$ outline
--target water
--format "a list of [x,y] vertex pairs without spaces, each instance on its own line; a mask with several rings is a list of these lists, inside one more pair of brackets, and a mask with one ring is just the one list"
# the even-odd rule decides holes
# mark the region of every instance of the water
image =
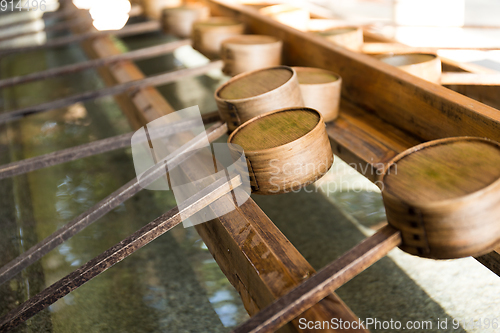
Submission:
[[[68,295],[18,328],[14,332],[223,332],[248,318],[239,297],[231,286],[194,230],[178,226],[98,277]],[[436,261],[414,257],[395,251],[338,290],[338,294],[359,317],[383,320],[419,320],[489,318],[498,315],[500,305],[498,277],[470,258],[451,261]],[[0,181],[0,266],[8,262],[108,195],[135,176],[129,149],[112,152],[67,163]],[[253,196],[257,203],[316,269],[320,269],[369,235],[385,218],[381,197],[361,175],[349,172],[337,161],[334,168],[314,187],[308,187],[309,193],[302,191],[274,196]],[[170,192],[143,191],[53,251],[0,288],[0,315],[4,314],[174,206],[175,202]],[[133,130],[112,98],[106,98],[32,116],[0,127],[0,164],[7,163],[127,132]],[[9,110],[105,86],[95,71],[86,72],[23,85],[1,91],[0,108]],[[226,77],[214,75],[187,79],[158,88],[176,110],[198,104],[203,112],[215,111],[214,90]],[[0,58],[0,74],[3,78],[85,60],[82,51],[76,47]],[[182,67],[183,63],[174,54],[137,62],[147,75]],[[127,39],[119,44],[125,51],[173,40],[169,36],[150,34]],[[449,329],[450,332],[488,332],[480,329]]]
[[[180,225],[91,281],[74,291],[14,330],[16,332],[224,332],[248,318],[237,292],[231,286],[193,228],[185,229]],[[5,264],[135,177],[130,149],[121,149],[116,151],[55,166],[0,181],[0,266]],[[126,237],[175,205],[172,193],[143,191],[138,194],[51,252],[0,288],[0,315],[2,315]],[[126,119],[112,98],[105,98],[30,116],[0,127],[0,163],[4,164],[131,131]],[[22,85],[1,91],[2,110],[6,111],[104,87],[96,71],[89,71]],[[86,59],[77,45],[56,50],[35,52],[2,58],[0,64],[2,78],[34,72]],[[158,71],[171,70],[177,66],[172,56],[153,59],[162,67]],[[209,86],[197,102],[202,108],[215,108],[205,102],[210,100]],[[193,103],[180,99],[176,96],[177,105]],[[151,43],[158,42],[158,36],[150,35]],[[175,84],[166,89],[177,89]]]

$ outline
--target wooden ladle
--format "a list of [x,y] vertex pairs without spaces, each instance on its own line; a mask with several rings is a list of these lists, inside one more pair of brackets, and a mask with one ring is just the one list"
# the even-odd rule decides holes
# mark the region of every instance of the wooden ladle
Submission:
[[287,294],[276,301],[236,328],[233,332],[270,332],[276,330],[300,314],[384,256],[391,250],[398,246],[403,250],[419,256],[434,258],[455,258],[478,255],[491,251],[500,241],[500,167],[500,143],[485,139],[470,137],[459,137],[438,140],[422,144],[412,148],[395,157],[387,166],[382,176],[382,193],[389,223],[376,233],[359,244]]

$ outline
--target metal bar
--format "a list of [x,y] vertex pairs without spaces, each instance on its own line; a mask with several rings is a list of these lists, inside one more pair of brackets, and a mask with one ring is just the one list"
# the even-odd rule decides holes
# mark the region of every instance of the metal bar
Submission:
[[0,43],[8,40],[15,39],[26,36],[43,32],[51,32],[63,30],[86,23],[90,26],[92,24],[91,20],[81,18],[81,19],[65,22],[63,22],[34,30],[27,31],[15,34],[8,35],[0,38]]
[[[101,201],[25,252],[1,268],[0,269],[0,285],[8,281],[18,273],[30,265],[38,260],[50,251],[70,238],[125,201],[140,191],[142,188],[137,177],[136,177]],[[169,156],[152,167],[147,170],[141,177],[141,184],[146,186],[166,173],[166,163],[172,168],[178,165],[195,153],[196,148],[201,148],[207,142],[203,133],[179,149],[179,153],[175,156]],[[218,122],[205,131],[210,143],[215,140],[227,132],[227,124]]]
[[401,243],[401,236],[399,231],[386,224],[382,229],[353,248],[318,272],[310,278],[236,328],[232,332],[241,333],[273,332],[305,311],[374,263],[384,256],[391,250]]
[[100,274],[171,229],[182,221],[181,216],[189,217],[231,191],[242,184],[241,177],[237,175],[229,179],[220,179],[188,199],[186,206],[180,212],[178,206],[170,210],[98,256],[89,261],[81,267],[28,300],[0,319],[0,332],[4,332],[13,328],[33,316],[69,293]]
[[65,46],[73,43],[80,42],[87,39],[111,35],[120,36],[128,36],[157,31],[160,30],[161,26],[159,22],[155,21],[148,21],[150,22],[139,23],[130,25],[118,30],[100,31],[83,33],[83,34],[67,36],[54,39],[40,45],[28,46],[24,47],[0,49],[0,56],[3,56],[16,53],[27,52],[37,50],[41,50],[53,47]]
[[30,24],[28,23],[33,23],[41,19],[55,19],[67,16],[72,14],[76,12],[76,10],[71,9],[73,10],[67,10],[52,12],[45,13],[41,18],[37,18],[33,19],[33,18],[17,21],[9,23],[2,25],[0,25],[0,29],[5,29],[21,25]]
[[106,88],[75,95],[54,101],[49,102],[23,108],[6,113],[0,114],[0,124],[23,117],[31,114],[68,106],[78,102],[124,93],[128,91],[134,93],[130,90],[162,85],[176,81],[183,78],[205,74],[209,71],[215,69],[221,69],[223,65],[222,60],[216,60],[205,65],[193,68],[182,69],[153,76],[140,80],[132,81]]
[[186,39],[164,44],[145,48],[109,57],[91,60],[75,64],[64,66],[30,74],[22,76],[14,77],[0,80],[0,88],[3,88],[15,85],[58,76],[72,73],[98,67],[112,64],[126,60],[136,60],[155,57],[164,54],[169,53],[182,46],[191,44],[191,39]]
[[[80,11],[85,11],[82,9],[66,9],[64,10],[60,10],[52,12],[48,12],[44,13],[42,17],[38,18],[32,18],[13,22],[2,25],[0,25],[0,29],[5,29],[13,27],[27,24],[36,22],[39,20],[66,18]],[[143,11],[141,5],[133,4],[129,13],[128,13],[130,17],[134,17],[142,15]]]
[[[124,134],[120,135],[61,150],[43,155],[3,165],[0,165],[0,179],[7,178],[23,174],[40,169],[83,158],[111,151],[129,146],[131,138],[134,132]],[[202,115],[203,123],[208,124],[220,120],[218,111],[215,111]],[[177,126],[170,126],[166,130],[180,131],[189,129],[196,122],[192,121],[184,121]],[[169,135],[165,133],[165,136]]]
[[[203,223],[195,226],[198,232],[228,279],[241,295],[246,308],[253,313],[266,306],[273,300],[284,294],[286,290],[300,283],[305,276],[309,276],[316,272],[313,268],[264,213],[250,197],[246,202],[235,210],[208,223]],[[154,89],[140,91],[144,101],[154,102],[151,108],[145,108],[143,102],[124,96],[123,104],[131,103],[137,107],[127,114],[137,128],[154,119],[174,111],[167,101]],[[304,317],[319,320],[329,320],[333,317],[340,318],[345,321],[356,321],[357,317],[352,312],[335,294],[331,294],[320,303],[311,308]],[[127,69],[127,75],[122,75],[112,68],[105,70],[109,76],[108,84],[116,84],[115,80],[121,83],[127,80],[144,78],[143,74],[132,62]],[[262,253],[271,253],[263,259],[258,251],[253,251],[250,245],[260,241]],[[91,57],[100,56],[95,54],[97,45],[86,45],[85,49]],[[120,52],[115,48],[111,48],[105,52],[108,56]],[[192,170],[192,175],[196,175],[198,170],[203,170],[202,165]],[[244,229],[250,231],[243,236],[239,231]],[[270,274],[261,274],[263,269]],[[298,329],[298,321],[293,324]],[[132,120],[138,116],[137,120]]]

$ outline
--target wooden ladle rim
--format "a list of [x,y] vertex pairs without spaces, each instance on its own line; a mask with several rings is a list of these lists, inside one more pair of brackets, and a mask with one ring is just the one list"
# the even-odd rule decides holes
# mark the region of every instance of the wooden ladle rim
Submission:
[[298,107],[289,107],[275,110],[262,114],[251,119],[247,121],[234,130],[230,135],[227,142],[231,143],[232,139],[236,135],[238,131],[250,123],[258,120],[271,114],[280,112],[300,109],[314,112],[319,116],[318,123],[305,134],[302,136],[294,140],[279,146],[264,149],[252,150],[244,150],[244,152],[257,152],[262,153],[267,152],[271,152],[274,150],[281,150],[290,146],[294,145],[296,141],[306,139],[312,135],[319,126],[326,126],[323,119],[322,114],[313,108],[296,106]]
[[[406,150],[396,156],[387,163],[380,178],[383,185],[388,169],[394,164],[413,153],[431,147],[449,143],[451,142],[466,141],[479,141],[493,145],[500,149],[500,143],[496,141],[486,138],[470,136],[461,136],[457,137],[452,137],[434,140],[422,143]],[[480,196],[496,187],[500,187],[500,176],[498,179],[489,184],[477,191],[454,198],[440,200],[423,204],[412,200],[408,200],[397,197],[401,202],[410,206],[419,207],[430,209],[452,204],[470,201],[473,197]],[[389,193],[389,195],[396,197],[393,193]]]
[[[288,66],[273,66],[275,67],[270,67],[257,70],[248,72],[244,72],[235,76],[230,80],[223,84],[216,90],[215,94],[215,98],[221,101],[242,102],[253,100],[258,97],[265,96],[269,94],[278,89],[292,80],[298,76],[294,69]],[[280,69],[278,68],[290,70],[292,72],[292,76],[286,81],[281,85],[275,88],[264,93],[253,96],[243,98],[239,98],[233,99],[223,98],[219,96],[221,90],[228,85],[238,80],[242,77],[261,71],[269,70],[274,69]]]
[[337,85],[342,83],[342,79],[340,75],[336,73],[335,72],[320,68],[312,67],[308,67],[294,66],[292,67],[296,72],[298,76],[298,71],[294,69],[296,69],[302,70],[303,69],[309,71],[321,72],[325,72],[331,74],[333,74],[336,78],[336,80],[328,82],[320,83],[300,83],[300,80],[299,83],[302,86],[314,86],[329,85],[333,84]]

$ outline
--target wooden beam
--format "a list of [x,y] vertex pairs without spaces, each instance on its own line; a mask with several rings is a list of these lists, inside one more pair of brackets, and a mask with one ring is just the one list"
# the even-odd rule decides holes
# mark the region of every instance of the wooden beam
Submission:
[[[315,272],[313,268],[286,238],[250,197],[242,206],[219,218],[196,226],[198,232],[228,279],[240,294],[247,310],[251,315],[263,308],[311,275]],[[134,97],[124,96],[118,102],[132,125],[138,128],[159,117],[175,111],[155,88],[146,88],[140,90]],[[310,320],[328,320],[338,318],[355,322],[357,318],[338,296],[332,293],[303,315]],[[107,84],[121,83],[144,78],[144,74],[131,62],[125,61],[111,68],[102,68],[100,72]],[[109,38],[104,37],[92,43],[86,41],[83,46],[88,55],[93,58],[106,57],[121,53]],[[289,332],[300,331],[296,321],[285,329]]]
[[[208,0],[213,14],[232,16],[245,23],[252,33],[256,33],[276,36],[284,41],[285,64],[323,68],[339,73],[343,80],[342,96],[344,100],[339,118],[327,128],[334,153],[361,166],[360,170],[368,170],[366,176],[373,181],[377,181],[381,166],[391,158],[404,150],[424,141],[447,137],[469,135],[489,138],[500,142],[500,111],[443,87],[433,84],[388,65],[366,55],[356,53],[334,45],[317,36],[293,29],[269,18],[262,16],[241,5],[225,3],[215,0]],[[498,251],[485,255],[492,261],[499,263]],[[349,115],[343,118],[346,108],[358,113],[349,120]],[[359,123],[360,115],[366,120]],[[500,270],[494,270],[496,274],[500,275]],[[500,266],[490,264],[489,268]]]
[[500,112],[483,104],[445,88],[423,80],[366,55],[356,53],[335,45],[319,36],[293,29],[269,18],[262,16],[245,6],[214,0],[210,0],[209,4],[214,15],[232,16],[245,23],[249,32],[275,36],[283,40],[284,63],[291,65],[318,67],[336,72],[343,78],[343,98],[371,111],[379,117],[407,132],[426,140],[465,135],[486,137],[500,142]]
[[[479,102],[483,103],[496,109],[500,109],[500,91],[498,86],[476,85],[445,85],[447,88],[474,99]],[[457,72],[481,74],[497,74],[500,72],[472,63],[464,63],[455,61],[444,57],[440,57],[442,64],[443,72]],[[365,40],[369,40],[375,42],[395,43],[393,40],[383,37],[365,29],[364,34]]]
[[500,276],[500,247],[494,251],[488,254],[481,256],[475,258],[486,267]]

